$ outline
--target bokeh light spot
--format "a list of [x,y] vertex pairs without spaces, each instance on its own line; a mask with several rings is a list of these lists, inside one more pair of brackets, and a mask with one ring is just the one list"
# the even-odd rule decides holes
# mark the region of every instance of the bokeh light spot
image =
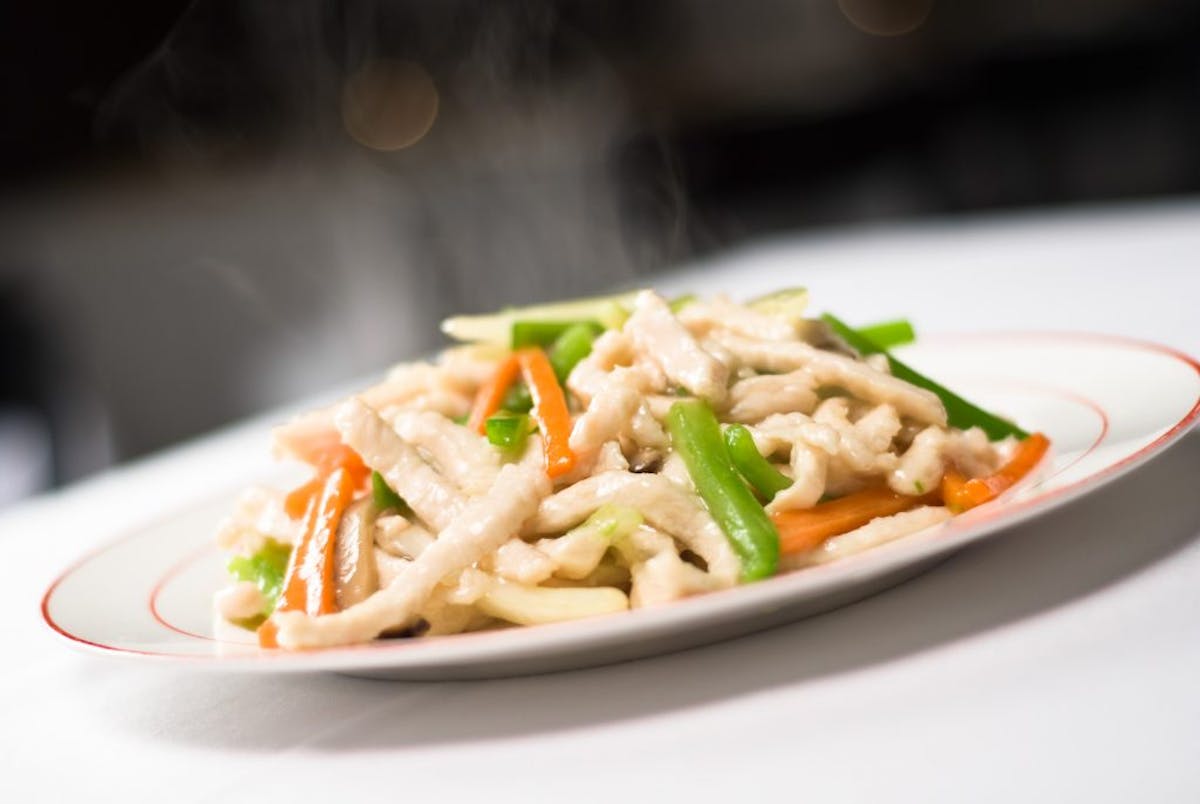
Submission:
[[909,33],[921,26],[928,17],[934,4],[934,0],[838,0],[839,7],[845,16],[854,26],[867,33],[880,36],[895,36]]
[[345,127],[350,136],[363,145],[376,150],[393,151],[409,147],[420,141],[429,131],[437,116],[439,104],[438,91],[432,79],[422,66],[413,62],[381,59],[368,62],[348,79],[342,91],[342,114]]

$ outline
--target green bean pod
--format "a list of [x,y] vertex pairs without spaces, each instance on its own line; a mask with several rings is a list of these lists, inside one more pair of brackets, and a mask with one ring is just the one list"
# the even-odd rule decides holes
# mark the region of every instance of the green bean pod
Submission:
[[668,412],[667,423],[673,448],[682,456],[692,480],[714,519],[724,532],[742,564],[742,580],[754,581],[773,576],[777,570],[779,557],[779,536],[772,522],[737,472],[730,459],[716,416],[706,402],[697,398],[675,402]]
[[724,435],[729,454],[734,466],[762,498],[769,502],[779,492],[791,486],[793,481],[775,468],[769,461],[760,454],[748,428],[740,424],[735,424],[726,428]]

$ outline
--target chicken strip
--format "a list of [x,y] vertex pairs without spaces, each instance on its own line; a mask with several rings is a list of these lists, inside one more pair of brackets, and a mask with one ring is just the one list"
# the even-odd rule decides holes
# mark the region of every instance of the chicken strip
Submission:
[[403,498],[420,518],[434,529],[440,531],[456,518],[463,508],[463,498],[457,488],[426,463],[415,448],[404,440],[373,410],[356,397],[341,405],[335,415],[335,422],[344,442],[358,453],[368,467],[380,473],[392,489]]
[[387,587],[359,604],[334,614],[312,617],[302,612],[276,613],[277,641],[281,647],[292,649],[353,644],[373,639],[384,631],[411,625],[440,582],[449,575],[467,568],[497,548],[520,530],[523,523],[536,513],[539,504],[550,491],[550,484],[544,473],[518,464],[509,464],[502,469],[486,495],[472,499],[430,546]]
[[624,330],[632,339],[637,350],[658,365],[671,381],[699,396],[716,403],[723,402],[727,391],[728,367],[703,349],[692,335],[674,315],[663,298],[652,291],[642,291],[635,300],[635,312],[626,323]]
[[720,585],[727,586],[736,583],[740,573],[740,563],[720,528],[705,509],[700,499],[661,475],[620,472],[606,472],[583,480],[546,499],[525,529],[527,534],[540,535],[565,532],[595,512],[601,505],[613,503],[637,509],[650,525],[675,537],[705,561],[709,572]]
[[484,493],[492,485],[500,467],[499,453],[485,438],[437,413],[399,410],[390,415],[390,421],[394,430],[403,440],[429,457],[442,475],[456,485],[465,495],[472,496]]
[[820,386],[842,388],[863,399],[877,404],[889,403],[900,413],[926,424],[946,426],[946,410],[937,395],[874,369],[855,359],[819,349],[803,342],[774,342],[758,341],[729,333],[715,332],[712,337],[744,363],[756,369],[774,372],[790,372],[806,368]]
[[730,390],[729,409],[725,418],[732,422],[755,423],[773,414],[791,412],[811,413],[818,404],[815,378],[807,371],[802,370],[784,374],[754,376],[735,383]]

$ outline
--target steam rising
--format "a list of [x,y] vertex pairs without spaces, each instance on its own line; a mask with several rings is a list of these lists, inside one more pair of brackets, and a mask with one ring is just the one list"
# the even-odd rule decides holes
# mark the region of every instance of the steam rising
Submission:
[[[278,404],[426,351],[438,343],[437,321],[451,312],[484,310],[634,284],[639,272],[680,256],[681,195],[668,169],[663,187],[631,186],[619,157],[631,134],[625,88],[603,58],[561,18],[552,3],[330,4],[313,0],[269,5],[196,0],[156,51],[115,90],[99,122],[102,134],[135,134],[152,173],[143,177],[151,198],[149,219],[105,228],[129,237],[121,252],[130,294],[145,297],[135,310],[195,331],[167,362],[143,334],[152,326],[131,321],[127,333],[110,332],[89,346],[101,371],[134,372],[156,383],[155,406],[170,406],[200,429],[254,408]],[[202,331],[214,317],[220,332],[221,398],[194,394],[193,369],[215,345]],[[199,297],[224,297],[220,311],[195,306],[199,285],[210,286]],[[141,420],[125,422],[125,443],[136,448]],[[652,198],[631,215],[630,198]]]

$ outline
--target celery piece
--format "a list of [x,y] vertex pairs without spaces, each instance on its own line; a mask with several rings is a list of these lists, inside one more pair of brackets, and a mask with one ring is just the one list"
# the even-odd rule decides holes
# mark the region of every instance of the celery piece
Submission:
[[791,320],[798,321],[802,319],[807,308],[808,302],[808,291],[804,288],[798,287],[780,290],[754,299],[746,303],[749,308],[761,313],[782,316]]
[[513,308],[486,315],[456,316],[443,320],[441,327],[443,333],[454,340],[466,342],[487,342],[507,346],[511,341],[513,322],[527,320],[576,322],[582,320],[594,320],[606,328],[619,329],[628,317],[634,299],[639,291],[631,291],[621,294]]
[[643,517],[641,513],[632,507],[609,503],[602,505],[580,526],[588,528],[612,542],[627,536],[643,523]]

